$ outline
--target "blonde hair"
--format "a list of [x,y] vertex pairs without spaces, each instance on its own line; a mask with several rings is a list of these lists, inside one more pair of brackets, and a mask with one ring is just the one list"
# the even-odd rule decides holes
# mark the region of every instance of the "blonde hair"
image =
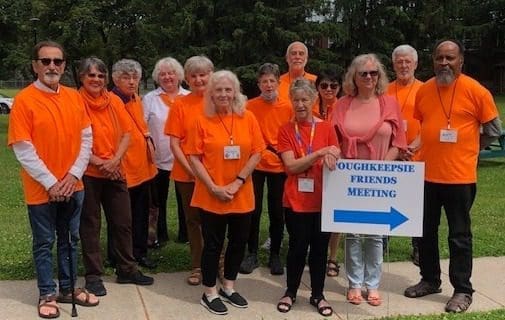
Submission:
[[375,95],[381,95],[386,92],[389,81],[383,65],[375,54],[371,53],[367,53],[355,57],[348,68],[344,78],[342,87],[346,95],[355,96],[358,94],[358,89],[355,82],[355,78],[359,67],[370,61],[376,65],[379,73],[377,83],[375,90]]
[[212,73],[209,79],[204,97],[205,101],[205,108],[204,108],[206,116],[212,116],[216,114],[215,105],[212,99],[212,92],[216,86],[221,80],[226,79],[230,81],[234,90],[234,97],[232,103],[232,112],[241,116],[244,114],[247,97],[241,93],[241,86],[239,81],[236,75],[232,72],[228,70],[222,70]]
[[163,66],[165,66],[174,71],[176,75],[179,82],[179,83],[184,80],[184,71],[182,65],[175,59],[171,57],[166,57],[157,61],[153,70],[152,75],[153,81],[157,84],[159,84],[159,75]]

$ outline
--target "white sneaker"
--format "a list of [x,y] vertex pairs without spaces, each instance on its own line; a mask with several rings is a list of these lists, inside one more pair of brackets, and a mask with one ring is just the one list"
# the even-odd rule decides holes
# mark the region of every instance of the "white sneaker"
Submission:
[[266,250],[270,250],[271,242],[271,238],[269,237],[263,244],[261,247]]

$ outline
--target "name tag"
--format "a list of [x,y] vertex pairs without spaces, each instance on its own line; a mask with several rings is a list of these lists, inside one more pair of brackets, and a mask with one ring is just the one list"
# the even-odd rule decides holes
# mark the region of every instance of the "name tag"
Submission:
[[240,159],[240,146],[234,145],[229,145],[224,147],[224,159],[227,160],[236,160]]
[[440,132],[440,142],[449,143],[456,143],[457,141],[457,130],[453,129],[441,129]]
[[407,130],[408,126],[408,121],[407,120],[403,120],[404,131],[407,132],[408,128]]
[[303,192],[314,192],[314,179],[310,178],[298,178],[298,191]]

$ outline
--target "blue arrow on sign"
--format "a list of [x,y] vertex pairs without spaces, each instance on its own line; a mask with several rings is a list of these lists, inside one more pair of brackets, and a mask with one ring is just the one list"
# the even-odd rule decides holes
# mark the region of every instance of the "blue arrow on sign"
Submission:
[[349,223],[377,224],[386,224],[390,226],[390,231],[394,229],[405,222],[409,220],[408,218],[397,210],[391,207],[389,212],[372,211],[348,210],[334,210],[334,222]]

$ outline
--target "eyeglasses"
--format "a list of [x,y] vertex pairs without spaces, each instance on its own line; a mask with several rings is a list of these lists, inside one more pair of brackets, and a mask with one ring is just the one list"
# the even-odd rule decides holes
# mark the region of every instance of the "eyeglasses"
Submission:
[[379,75],[379,71],[377,70],[373,70],[371,71],[365,71],[357,72],[360,77],[365,78],[369,75],[372,77],[377,77]]
[[61,66],[65,60],[63,59],[57,58],[53,59],[49,58],[39,58],[34,60],[39,61],[45,66],[48,66],[52,63],[50,62],[54,63],[55,66]]
[[93,73],[89,73],[88,72],[87,77],[92,78],[96,78],[103,79],[105,78],[105,74],[97,74]]
[[339,84],[337,83],[331,83],[331,84],[323,82],[324,83],[320,83],[319,86],[321,89],[325,90],[329,87],[333,90],[337,89],[339,88]]

